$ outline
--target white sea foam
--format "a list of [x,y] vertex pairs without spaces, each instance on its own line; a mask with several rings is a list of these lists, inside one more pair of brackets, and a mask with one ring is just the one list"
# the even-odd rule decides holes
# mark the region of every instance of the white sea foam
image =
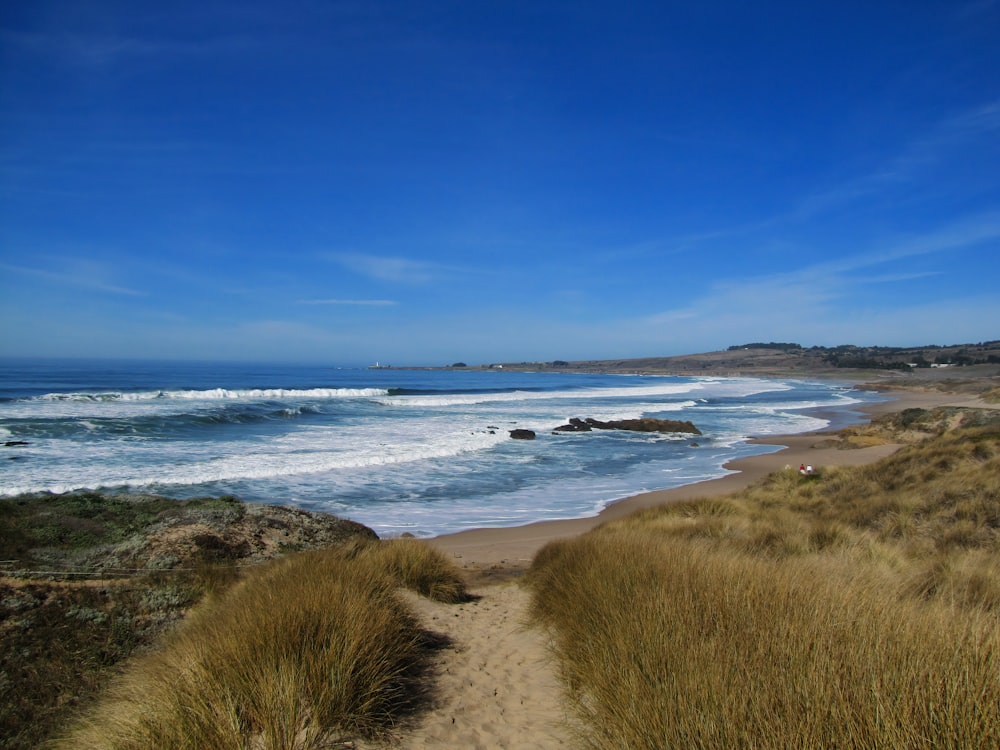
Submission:
[[615,388],[586,389],[558,391],[521,391],[467,394],[429,395],[399,395],[376,399],[378,403],[389,406],[428,407],[468,406],[488,403],[566,400],[617,399],[662,396],[674,396],[703,388],[699,382],[691,383]]
[[[192,446],[175,446],[172,453],[162,445],[143,441],[123,440],[81,448],[89,460],[75,462],[72,479],[55,482],[46,464],[26,473],[27,485],[0,489],[0,494],[12,495],[27,491],[61,492],[99,487],[169,485],[186,486],[229,481],[263,480],[387,466],[454,457],[466,453],[487,449],[507,439],[506,432],[482,430],[472,433],[464,423],[445,431],[415,422],[386,435],[366,428],[345,429],[313,428],[257,444],[239,443],[215,443],[199,448]],[[42,459],[47,452],[45,444],[40,444],[36,453]]]
[[390,391],[380,388],[360,388],[266,389],[234,389],[217,388],[204,390],[168,390],[137,392],[58,393],[52,393],[34,397],[34,400],[47,401],[78,401],[89,402],[171,400],[270,400],[305,399],[370,398],[387,395]]
[[[194,413],[224,407],[229,404],[249,404],[273,401],[285,402],[287,409],[302,409],[301,405],[287,403],[306,401],[316,405],[327,402],[369,399],[386,395],[389,391],[383,388],[316,388],[312,389],[242,389],[166,390],[162,391],[53,393],[9,402],[3,405],[1,416],[7,418],[30,419],[132,418],[138,416],[171,415]],[[295,416],[290,410],[288,416]]]
[[[384,535],[408,530],[423,536],[464,528],[590,515],[619,497],[725,474],[722,464],[735,457],[777,448],[747,444],[747,436],[820,429],[826,422],[805,413],[808,408],[841,406],[862,399],[823,384],[755,379],[647,379],[596,377],[399,373],[395,372],[289,380],[287,389],[251,388],[262,381],[245,377],[246,389],[186,389],[191,381],[169,380],[167,390],[131,390],[128,382],[97,380],[73,394],[54,394],[0,404],[1,429],[30,443],[16,451],[18,460],[0,462],[0,494],[130,486],[179,497],[230,492],[248,500],[286,503],[332,512],[368,524]],[[706,434],[697,438],[600,431],[583,435],[552,435],[552,429],[573,417],[613,420],[658,415],[691,420]],[[510,441],[508,431],[516,427],[536,430],[535,442]],[[486,392],[501,382],[511,390]],[[346,387],[310,388],[316,382]],[[389,385],[404,392],[364,386]]]

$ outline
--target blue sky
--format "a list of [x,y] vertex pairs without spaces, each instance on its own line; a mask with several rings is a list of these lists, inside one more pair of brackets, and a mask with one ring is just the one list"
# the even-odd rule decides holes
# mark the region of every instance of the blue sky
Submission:
[[960,343],[1000,338],[1000,4],[999,0],[600,2],[434,0],[405,2],[315,0],[190,2],[10,0],[0,10],[0,356],[138,357],[420,364],[653,356],[712,350],[750,341],[795,341],[804,345]]

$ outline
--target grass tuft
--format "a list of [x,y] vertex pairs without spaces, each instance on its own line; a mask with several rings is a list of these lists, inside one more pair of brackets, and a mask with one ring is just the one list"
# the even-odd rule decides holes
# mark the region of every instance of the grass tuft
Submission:
[[441,551],[415,539],[401,538],[377,545],[370,545],[368,549],[375,552],[379,563],[405,587],[427,598],[445,603],[456,603],[467,599],[466,585],[463,578],[451,559]]
[[397,589],[402,585],[446,597],[458,596],[457,571],[443,564],[437,553],[421,543],[357,543],[338,549],[298,553],[260,567],[226,592],[196,608],[163,650],[137,661],[114,687],[109,696],[53,747],[111,749],[161,747],[203,749],[229,747],[299,750],[324,747],[339,737],[382,737],[424,698],[420,683],[428,642]]

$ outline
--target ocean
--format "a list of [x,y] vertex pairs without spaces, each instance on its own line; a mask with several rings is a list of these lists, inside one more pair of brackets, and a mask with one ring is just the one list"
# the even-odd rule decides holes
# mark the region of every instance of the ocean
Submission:
[[[476,527],[513,526],[541,520],[592,516],[613,501],[645,491],[674,487],[727,474],[723,464],[734,458],[779,450],[747,442],[749,437],[806,432],[860,421],[859,406],[883,398],[839,382],[788,379],[636,376],[475,370],[419,370],[161,362],[6,361],[0,363],[0,495],[96,489],[103,491],[155,493],[176,498],[234,495],[246,501],[287,505],[327,512],[363,523],[384,537],[408,532],[421,538]],[[644,416],[691,421],[704,433],[700,436],[609,431],[553,434],[552,429],[574,417],[610,420]],[[536,431],[535,441],[512,440],[508,433],[517,427]]]

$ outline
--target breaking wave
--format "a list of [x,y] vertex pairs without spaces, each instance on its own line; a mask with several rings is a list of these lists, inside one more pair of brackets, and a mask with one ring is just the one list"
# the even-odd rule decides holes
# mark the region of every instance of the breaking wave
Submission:
[[356,389],[352,388],[273,389],[234,389],[216,388],[204,390],[169,390],[136,392],[52,393],[34,397],[33,400],[46,401],[109,402],[167,400],[203,400],[207,401],[313,399],[342,399],[371,398],[389,395],[389,389],[371,388]]

